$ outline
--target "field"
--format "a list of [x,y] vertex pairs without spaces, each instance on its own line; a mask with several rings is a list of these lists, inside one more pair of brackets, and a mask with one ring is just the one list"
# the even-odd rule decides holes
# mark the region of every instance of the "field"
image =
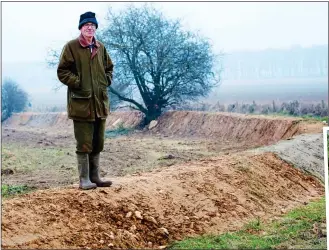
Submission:
[[230,104],[235,102],[244,103],[251,103],[255,101],[262,104],[268,104],[274,101],[278,103],[296,100],[303,103],[317,103],[323,100],[328,103],[328,79],[324,78],[320,78],[318,79],[288,79],[248,80],[243,81],[235,80],[223,80],[220,87],[213,90],[213,91],[207,99],[208,102],[219,102],[222,104]]
[[[104,151],[101,155],[102,176],[115,182],[113,187],[86,191],[78,190],[78,180],[72,122],[66,119],[65,113],[29,113],[17,114],[3,124],[2,137],[2,248],[160,248],[171,247],[190,248],[201,247],[222,248],[226,246],[261,248],[275,247],[280,248],[290,247],[325,248],[326,235],[322,228],[315,232],[313,228],[324,224],[324,180],[322,131],[323,123],[318,121],[295,118],[242,115],[223,113],[191,112],[168,112],[161,116],[154,128],[139,130],[135,129],[142,116],[136,112],[113,112],[107,122],[107,137]],[[234,239],[246,239],[248,233],[252,238],[272,235],[273,241],[253,241],[252,245],[234,243]],[[214,242],[209,245],[198,245],[206,240]],[[284,227],[289,223],[297,226],[292,229]],[[284,230],[291,230],[291,235],[287,238]],[[190,242],[191,237],[198,242]]]

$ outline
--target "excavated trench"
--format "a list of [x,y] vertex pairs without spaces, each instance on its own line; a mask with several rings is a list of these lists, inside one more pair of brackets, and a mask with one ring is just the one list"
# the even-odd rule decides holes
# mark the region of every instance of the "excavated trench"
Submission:
[[[144,132],[145,135],[162,135],[170,137],[187,137],[237,141],[245,140],[251,143],[265,145],[277,143],[275,150],[267,147],[254,150],[230,153],[206,159],[184,162],[145,173],[113,178],[114,186],[110,188],[100,188],[90,191],[79,191],[76,185],[37,191],[13,198],[3,200],[2,209],[2,248],[9,248],[139,248],[157,248],[188,236],[194,236],[206,233],[220,233],[239,229],[244,223],[259,217],[265,221],[272,220],[294,207],[305,204],[324,195],[324,187],[321,181],[321,143],[318,139],[323,125],[297,119],[261,117],[215,113],[189,112],[168,112],[161,117],[155,127]],[[45,114],[40,117],[35,114],[15,115],[3,125],[8,128],[19,127],[40,128],[54,127],[64,129],[71,128],[71,122],[66,119],[65,114]],[[308,157],[315,157],[314,163],[320,176],[305,174],[304,167],[293,157],[289,161],[282,156],[279,149],[283,139],[289,139],[290,145],[283,144],[285,148],[309,146],[306,132],[314,139],[308,141],[319,150]],[[107,122],[110,129],[120,123],[126,126],[136,126],[141,119],[140,113],[114,113]]]

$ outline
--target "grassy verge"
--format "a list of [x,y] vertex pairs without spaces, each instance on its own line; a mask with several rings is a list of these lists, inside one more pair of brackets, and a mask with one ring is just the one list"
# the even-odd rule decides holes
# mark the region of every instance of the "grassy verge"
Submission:
[[302,118],[307,119],[319,121],[324,121],[328,122],[328,116],[321,117],[319,116],[309,116],[305,115],[303,116],[302,117]]
[[323,237],[323,232],[321,228],[325,222],[325,200],[323,197],[321,200],[314,202],[302,207],[295,209],[279,220],[268,224],[264,224],[259,220],[252,221],[246,225],[242,230],[232,233],[227,233],[219,235],[206,235],[194,238],[188,238],[182,241],[176,242],[169,247],[173,249],[231,249],[247,249],[245,248],[253,249],[257,248],[266,249],[272,249],[276,248],[283,249],[291,248],[298,249],[326,249],[326,237]]
[[324,117],[319,116],[307,115],[290,115],[289,113],[283,112],[276,112],[278,113],[274,113],[264,114],[266,115],[273,116],[290,117],[301,118],[306,120],[315,121],[324,121],[328,122],[328,116],[322,116]]
[[59,148],[37,148],[27,147],[19,145],[13,144],[7,144],[2,146],[2,169],[11,169],[15,172],[19,172],[24,173],[32,172],[36,170],[44,170],[58,168],[63,165],[74,168],[75,164],[75,159],[70,152],[75,152],[71,149]]
[[31,191],[35,189],[30,187],[29,187],[25,185],[7,185],[3,184],[2,186],[1,184],[1,194],[2,198],[7,198],[12,197],[17,195],[26,193]]

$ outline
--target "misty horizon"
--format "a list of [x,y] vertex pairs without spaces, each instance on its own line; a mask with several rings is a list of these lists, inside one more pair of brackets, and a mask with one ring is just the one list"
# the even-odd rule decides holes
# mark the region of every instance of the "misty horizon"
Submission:
[[[264,84],[271,85],[282,82],[286,78],[290,79],[286,84],[294,85],[298,84],[309,85],[308,81],[314,84],[313,80],[317,80],[315,98],[321,98],[328,93],[327,81],[328,63],[328,4],[323,2],[201,2],[157,2],[149,4],[162,12],[166,18],[173,20],[181,19],[183,29],[188,30],[208,39],[212,45],[214,54],[224,54],[224,58],[217,67],[225,67],[222,76],[222,85],[210,93],[222,99],[230,96],[235,88]],[[11,78],[30,94],[33,103],[52,103],[57,104],[66,102],[66,89],[64,85],[57,93],[53,89],[62,84],[57,80],[56,68],[49,68],[47,64],[48,52],[52,49],[60,52],[66,42],[77,37],[80,33],[77,27],[80,14],[89,11],[95,12],[101,30],[106,24],[106,16],[109,6],[114,11],[120,11],[127,7],[130,3],[115,2],[111,3],[97,2],[88,7],[78,2],[4,2],[2,6],[2,30],[3,34],[2,47],[2,79]],[[38,24],[36,29],[26,29],[26,19],[31,24]],[[302,56],[293,56],[291,50],[302,51]],[[306,52],[325,47],[321,53]],[[142,2],[135,2],[134,6],[144,6]],[[289,60],[283,56],[289,54]],[[35,39],[24,39],[31,36]],[[62,17],[59,24],[58,16]],[[292,98],[294,93],[289,90]]]

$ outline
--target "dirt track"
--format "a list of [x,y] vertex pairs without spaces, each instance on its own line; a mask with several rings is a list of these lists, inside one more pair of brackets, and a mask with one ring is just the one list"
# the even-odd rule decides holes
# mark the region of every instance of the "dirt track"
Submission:
[[[30,148],[26,153],[37,152],[36,158],[53,156],[45,153],[54,151],[55,162],[48,161],[55,166],[38,165],[21,170],[16,166],[15,174],[3,176],[3,183],[20,184],[26,183],[40,188],[51,187],[51,190],[41,190],[15,198],[3,200],[2,225],[2,248],[76,248],[80,247],[101,248],[117,247],[122,248],[155,248],[185,237],[212,232],[218,233],[235,230],[252,219],[259,217],[263,220],[273,219],[297,205],[301,205],[324,195],[324,187],[318,179],[304,173],[283,160],[279,151],[278,156],[270,152],[246,150],[276,142],[304,132],[314,132],[321,133],[322,123],[311,123],[293,119],[279,119],[253,117],[207,114],[196,112],[175,112],[165,119],[161,118],[158,125],[153,130],[124,137],[107,140],[104,152],[102,155],[103,175],[114,180],[114,188],[106,188],[89,191],[78,191],[76,185],[77,177],[74,155],[74,143],[71,128],[63,123],[57,124],[50,121],[61,120],[54,115],[44,127],[41,118],[25,118],[25,126],[15,120],[9,121],[3,131],[3,146],[7,147],[5,164],[14,164],[19,157],[18,152]],[[305,144],[320,147],[317,135],[305,135]],[[138,124],[131,114],[124,117],[117,117],[107,126],[113,126],[120,118],[123,123],[128,119],[131,124]],[[301,140],[293,139],[286,141],[299,148]],[[317,156],[318,163],[314,167],[321,172],[319,152]],[[245,132],[240,132],[232,127],[234,123]],[[299,166],[294,159],[289,162]],[[272,131],[269,136],[265,136],[268,131]],[[312,159],[313,153],[308,156]]]

